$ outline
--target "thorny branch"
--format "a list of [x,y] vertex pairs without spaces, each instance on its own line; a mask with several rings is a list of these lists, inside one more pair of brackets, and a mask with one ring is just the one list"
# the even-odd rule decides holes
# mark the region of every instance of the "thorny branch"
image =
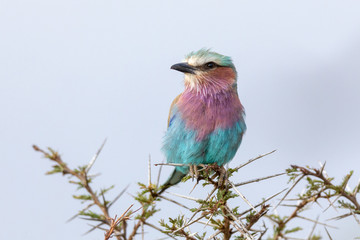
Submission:
[[[301,231],[300,227],[289,228],[293,219],[300,219],[314,223],[308,239],[318,239],[314,232],[315,228],[319,225],[324,227],[328,237],[332,239],[327,227],[332,226],[299,214],[313,203],[317,203],[319,199],[326,199],[334,208],[338,207],[348,209],[350,213],[339,216],[333,219],[340,219],[351,216],[358,222],[360,213],[359,201],[357,197],[360,190],[360,181],[352,191],[348,188],[347,184],[353,173],[346,175],[342,183],[338,185],[333,183],[333,179],[328,177],[324,169],[325,165],[318,169],[293,165],[284,173],[280,173],[245,181],[235,184],[230,179],[245,166],[274,152],[270,152],[251,159],[238,167],[225,169],[216,165],[202,165],[200,172],[195,174],[196,186],[211,187],[209,193],[203,198],[196,198],[173,193],[177,197],[191,201],[192,206],[166,196],[160,195],[161,187],[159,183],[161,167],[155,183],[152,182],[151,173],[151,161],[149,156],[148,171],[148,184],[139,183],[140,189],[134,199],[141,207],[135,211],[130,210],[131,206],[119,217],[110,218],[109,209],[120,197],[126,190],[126,187],[111,203],[105,199],[105,194],[110,188],[98,192],[93,190],[90,185],[94,177],[87,174],[104,146],[105,141],[88,165],[74,169],[69,168],[57,152],[49,148],[45,151],[34,145],[35,150],[42,153],[45,157],[57,163],[48,174],[59,173],[77,178],[79,181],[69,181],[86,190],[88,195],[73,196],[89,204],[74,217],[82,216],[86,219],[99,222],[89,232],[95,229],[106,231],[105,240],[115,237],[117,239],[131,240],[140,238],[145,240],[144,226],[155,230],[173,239],[203,240],[230,239],[261,239],[270,232],[266,224],[270,219],[274,226],[273,230],[268,239],[296,239],[288,235]],[[261,201],[257,204],[253,204],[241,193],[242,189],[236,189],[247,185],[260,182],[287,174],[294,183],[275,206],[275,207],[288,208],[289,216],[282,217],[277,214],[267,213],[274,207],[268,202],[288,190],[285,189]],[[190,217],[180,215],[161,220],[159,226],[150,222],[155,213],[161,210],[157,208],[158,201],[165,201],[183,209]],[[306,192],[298,195],[297,204],[282,204],[298,184],[306,182]],[[191,231],[189,228],[199,224],[210,230],[209,234],[205,230],[200,233]],[[175,164],[161,163],[154,165],[167,166],[182,166],[185,164]],[[96,206],[100,209],[101,214],[96,214],[89,209]],[[194,178],[194,176],[185,176],[183,182]],[[339,207],[332,205],[338,200]],[[104,224],[109,226],[108,230],[102,227]],[[134,213],[139,210],[138,215],[134,217]],[[128,221],[134,221],[134,224],[129,224]]]
[[[275,225],[274,230],[273,240],[282,239],[288,239],[287,235],[301,230],[300,226],[292,229],[286,229],[290,221],[296,218],[314,222],[315,224],[313,228],[315,228],[317,224],[332,227],[328,225],[320,222],[319,223],[318,219],[314,220],[299,215],[299,213],[305,209],[309,204],[316,203],[321,199],[327,199],[331,206],[333,205],[331,199],[334,198],[339,202],[339,208],[349,209],[350,213],[336,217],[336,219],[346,218],[344,217],[353,216],[356,220],[356,215],[360,215],[360,209],[357,197],[359,186],[358,184],[352,192],[346,190],[348,187],[348,182],[353,173],[352,171],[346,175],[343,181],[339,185],[333,184],[333,179],[328,177],[324,172],[325,163],[320,169],[306,167],[302,167],[295,165],[291,165],[291,169],[287,169],[287,173],[291,180],[295,182],[290,189],[280,201],[277,205],[278,207],[287,196],[301,180],[305,179],[307,181],[306,192],[302,194],[299,194],[298,202],[295,206],[291,205],[282,205],[286,207],[294,208],[290,215],[282,218],[276,214],[268,215],[267,216]],[[337,200],[341,198],[345,198],[348,202],[342,200]],[[330,237],[329,233],[326,228],[326,232]],[[312,230],[310,235],[312,235],[314,231]]]
[[111,224],[109,220],[110,218],[107,206],[105,203],[101,203],[101,202],[97,195],[90,186],[90,180],[87,175],[87,173],[84,168],[81,172],[81,170],[73,170],[69,168],[65,162],[63,162],[59,154],[53,150],[49,148],[49,152],[46,152],[35,145],[33,146],[34,150],[38,151],[44,154],[45,157],[51,160],[56,162],[61,169],[61,172],[65,175],[69,174],[79,179],[81,184],[91,196],[92,201],[93,200],[94,204],[98,206],[101,210],[105,217],[106,218],[102,220],[107,224]]
[[[121,218],[116,221],[117,225],[114,225],[114,220],[110,217],[109,210],[110,205],[114,203],[117,199],[110,203],[105,200],[104,193],[110,189],[101,190],[99,194],[94,191],[90,185],[93,178],[88,175],[88,172],[95,161],[100,152],[103,147],[105,142],[103,144],[94,157],[87,166],[80,167],[77,169],[72,169],[68,167],[61,157],[57,152],[50,148],[46,151],[42,149],[35,145],[32,146],[34,150],[42,153],[44,157],[53,161],[58,165],[54,165],[52,171],[47,172],[47,174],[60,173],[64,175],[69,175],[78,179],[80,181],[70,181],[70,183],[76,184],[80,188],[84,188],[89,195],[84,195],[74,196],[74,198],[79,199],[85,201],[92,201],[92,203],[85,208],[76,215],[74,216],[85,216],[90,217],[84,219],[99,221],[99,227],[103,224],[110,226],[112,230],[110,236],[113,232],[117,233],[121,233],[121,229],[119,226],[120,222],[125,221],[128,217],[121,216]],[[88,209],[95,205],[100,209],[101,213],[100,215],[93,212]],[[116,235],[116,238],[120,240],[124,236]],[[124,214],[129,210],[128,209]]]

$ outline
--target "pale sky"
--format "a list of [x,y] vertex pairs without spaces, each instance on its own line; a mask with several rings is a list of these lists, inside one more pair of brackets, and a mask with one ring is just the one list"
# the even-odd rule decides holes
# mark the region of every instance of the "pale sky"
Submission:
[[[68,239],[103,239],[101,231],[82,236],[89,228],[83,219],[64,223],[82,207],[72,196],[76,188],[68,184],[68,179],[59,175],[45,176],[52,164],[31,149],[31,144],[37,144],[41,147],[52,147],[61,153],[65,162],[74,167],[88,163],[104,139],[108,141],[92,171],[101,173],[94,187],[116,186],[112,197],[130,183],[128,192],[133,195],[137,190],[136,181],[147,181],[147,160],[150,153],[153,163],[165,160],[160,150],[166,126],[168,110],[172,99],[183,90],[183,75],[170,69],[171,65],[181,61],[188,52],[205,47],[232,57],[237,68],[239,96],[246,110],[248,131],[238,152],[230,166],[236,166],[262,153],[277,149],[275,154],[248,167],[235,176],[238,182],[283,171],[292,164],[319,166],[319,161],[326,162],[328,174],[340,180],[351,169],[355,170],[354,179],[348,184],[353,188],[360,177],[360,153],[359,148],[360,124],[360,2],[344,0],[260,1],[224,1],[206,0],[190,1],[54,0],[0,0],[0,107],[2,114],[0,121],[1,200],[0,239]],[[245,187],[240,189],[253,203],[286,187],[286,177],[272,181],[274,187]],[[352,239],[360,234],[360,228],[352,220],[335,222],[340,230],[330,230],[335,239]],[[121,214],[133,201],[127,193],[112,210],[112,214]],[[182,184],[171,190],[188,193],[192,184]],[[166,167],[161,181],[166,179],[172,168]],[[146,239],[164,236],[150,231]],[[162,206],[165,212],[174,206]],[[179,213],[172,210],[172,217]]]

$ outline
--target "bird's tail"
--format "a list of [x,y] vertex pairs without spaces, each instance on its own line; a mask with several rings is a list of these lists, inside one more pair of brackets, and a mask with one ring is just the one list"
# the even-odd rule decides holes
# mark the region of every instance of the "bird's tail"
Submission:
[[160,194],[166,190],[168,188],[174,185],[175,185],[181,181],[183,177],[184,177],[188,174],[180,171],[175,168],[174,170],[166,182],[162,185],[162,189],[160,190],[158,194]]

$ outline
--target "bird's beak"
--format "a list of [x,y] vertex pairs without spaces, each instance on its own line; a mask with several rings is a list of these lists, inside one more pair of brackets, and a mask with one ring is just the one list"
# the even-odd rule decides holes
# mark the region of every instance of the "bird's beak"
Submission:
[[177,63],[179,64],[175,64],[171,66],[171,70],[172,69],[185,73],[195,74],[196,68],[192,66],[187,63]]

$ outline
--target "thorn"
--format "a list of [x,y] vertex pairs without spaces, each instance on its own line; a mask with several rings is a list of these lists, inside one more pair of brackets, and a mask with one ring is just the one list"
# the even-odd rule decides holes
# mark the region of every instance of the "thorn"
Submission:
[[249,164],[254,161],[264,157],[273,153],[278,150],[273,150],[273,151],[260,155],[259,156],[249,160],[249,161],[243,164],[242,164],[239,166],[233,169],[235,170],[235,171]]
[[174,234],[179,231],[180,231],[196,222],[197,222],[201,219],[205,217],[207,215],[203,215],[198,218],[190,222],[189,222],[182,227],[177,229],[178,230],[173,231],[172,233]]
[[190,210],[190,208],[174,200],[161,195],[159,195],[159,197],[173,203],[178,205],[186,209]]
[[105,138],[105,140],[103,142],[101,146],[93,157],[90,161],[85,170],[85,173],[88,173],[91,168],[95,162],[98,156],[102,150],[107,140],[107,138]]
[[316,220],[315,220],[308,218],[298,215],[297,216],[298,218],[306,220],[317,224],[332,228],[337,229],[338,229],[337,227],[326,224],[318,221],[319,217],[319,215]]
[[210,237],[206,239],[208,240],[213,240],[217,235],[221,233],[221,230],[219,230],[217,231],[210,236],[208,236]]
[[252,204],[248,201],[244,195],[240,193],[240,192],[231,181],[228,180],[228,181],[239,196],[253,209],[256,213],[258,212]]
[[144,226],[143,221],[140,222],[141,226],[141,230],[142,240],[144,240]]
[[[281,191],[269,197],[260,203],[254,206],[257,207],[258,207],[262,205],[275,197],[279,195],[288,189],[289,188],[286,188]],[[241,216],[247,213],[253,209],[251,208],[239,214]],[[276,215],[278,215],[276,210],[275,208],[274,213]]]
[[208,225],[212,219],[212,218],[214,214],[213,212],[210,217],[206,223],[204,227],[204,229],[207,225],[208,227]]
[[88,209],[94,205],[94,203],[92,203],[90,204],[86,207],[80,211],[79,212],[79,213],[78,213],[66,221],[66,223],[70,222],[71,221],[76,218],[76,217],[80,215],[80,212],[86,211]]
[[327,234],[330,240],[333,240],[326,227],[324,227]]
[[158,166],[189,166],[189,164],[185,164],[171,163],[158,163],[153,165]]
[[175,193],[170,192],[166,192],[168,193],[175,196],[190,200],[195,201],[199,201],[202,199],[199,199],[183,195]]
[[107,231],[107,229],[103,228],[101,228],[101,224],[102,225],[105,223],[101,223],[95,226],[90,224],[88,225],[92,227],[91,229],[84,233],[83,232],[83,236],[88,234],[96,229],[100,229],[104,231]]
[[317,216],[316,221],[315,219],[314,224],[309,235],[308,239],[312,239],[311,238],[316,227],[318,223],[319,216]]
[[261,178],[259,178],[255,179],[240,183],[234,185],[236,186],[236,187],[252,183],[257,182],[268,179],[279,176],[287,174],[285,173],[278,173],[280,174],[276,174],[269,176]]
[[156,188],[158,188],[160,182],[160,178],[163,165],[160,165],[160,167],[158,173],[157,179]]
[[279,202],[273,209],[274,212],[276,209],[281,203],[288,195],[293,189],[305,176],[306,175],[302,175],[293,185],[284,196]]
[[151,186],[151,156],[149,153],[148,166],[148,186]]
[[[207,202],[217,189],[217,187],[213,187],[215,188],[209,193],[207,197],[204,201],[205,202]],[[203,206],[205,204],[203,203],[202,203],[196,212],[190,217],[189,221],[191,221],[200,210]]]
[[198,184],[198,181],[197,181],[189,193],[190,195],[192,193],[195,188]]
[[128,188],[130,185],[129,183],[114,199],[110,204],[109,202],[108,208],[110,208],[123,194]]

